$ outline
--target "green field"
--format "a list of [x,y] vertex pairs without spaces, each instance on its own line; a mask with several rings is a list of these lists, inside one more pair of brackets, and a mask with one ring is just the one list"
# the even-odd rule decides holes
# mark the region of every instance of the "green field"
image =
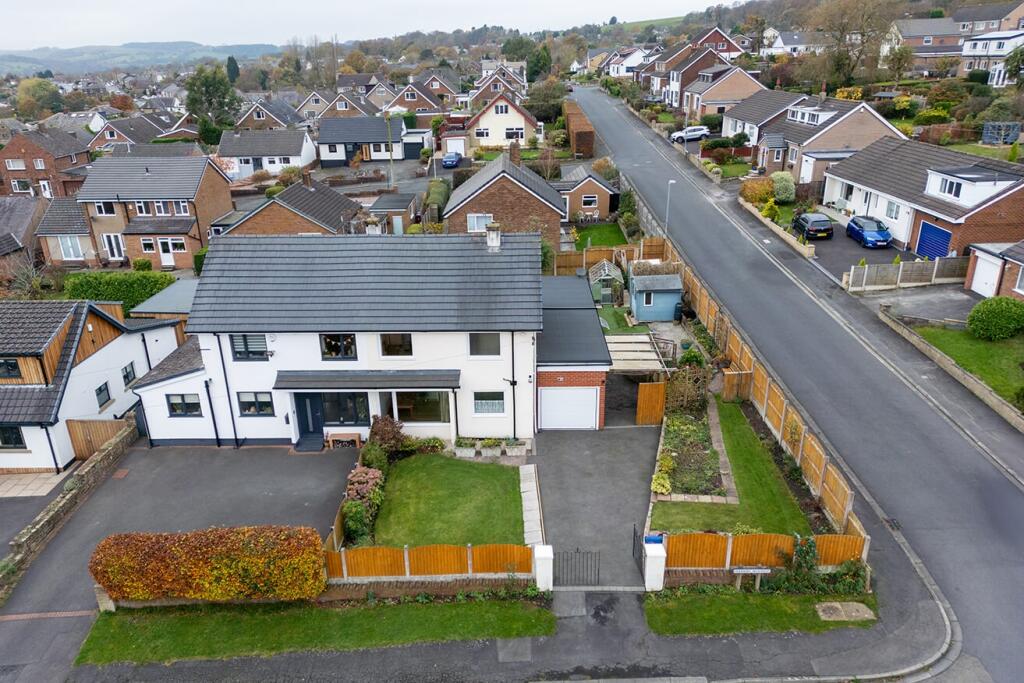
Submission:
[[620,21],[615,25],[607,25],[603,27],[604,32],[610,30],[617,26],[621,27],[627,31],[636,31],[641,30],[650,24],[656,27],[672,26],[683,21],[684,17],[678,16],[656,19],[650,19],[624,22]]
[[1006,161],[1011,146],[999,146],[983,145],[976,143],[960,143],[948,145],[946,148],[974,155],[997,159]]
[[1024,334],[1020,334],[1010,339],[994,342],[978,339],[965,330],[950,329],[938,327],[919,327],[914,329],[930,343],[951,357],[962,367],[978,377],[1003,398],[1012,402],[1014,393],[1020,387],[1024,386]]

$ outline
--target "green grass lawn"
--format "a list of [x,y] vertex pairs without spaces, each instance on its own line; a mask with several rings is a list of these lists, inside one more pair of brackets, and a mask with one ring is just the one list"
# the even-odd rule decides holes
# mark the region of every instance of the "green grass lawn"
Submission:
[[613,30],[617,25],[627,31],[634,31],[641,30],[649,25],[653,25],[657,27],[661,27],[674,26],[683,21],[684,17],[668,17],[666,18],[643,20],[627,22],[621,22],[615,25],[601,27],[603,31]]
[[721,165],[722,173],[722,178],[741,177],[749,173],[751,166],[749,163],[737,162],[739,163],[733,163]]
[[723,593],[705,595],[689,593],[665,597],[649,595],[645,602],[645,612],[648,625],[653,632],[660,635],[718,635],[751,632],[778,632],[797,631],[818,633],[837,628],[850,627],[870,628],[876,621],[834,622],[822,621],[814,608],[817,603],[836,600],[861,602],[877,613],[877,603],[874,595],[846,597],[829,596],[745,593],[731,591]]
[[917,327],[916,331],[929,342],[950,356],[962,367],[978,377],[1005,399],[1012,402],[1014,393],[1018,387],[1024,386],[1024,369],[1020,366],[1024,361],[1024,333],[1007,340],[992,342],[978,339],[965,330],[948,329],[939,327]]
[[976,143],[960,143],[948,145],[947,148],[961,152],[970,154],[1003,160],[1006,161],[1010,149],[1010,145],[1000,146],[983,145]]
[[335,609],[304,604],[278,605],[206,606],[129,610],[100,614],[76,658],[76,665],[91,664],[169,662],[186,659],[216,659],[241,656],[264,656],[283,652],[305,650],[349,650],[425,642],[552,635],[555,630],[555,617],[550,611],[525,603],[510,601],[483,601],[458,603],[384,605]]
[[600,223],[577,229],[579,236],[576,242],[576,250],[581,251],[588,245],[592,247],[615,246],[628,243],[626,239],[617,223]]
[[792,223],[794,216],[794,205],[790,204],[778,205],[779,211],[779,217],[777,221],[777,224],[782,227],[789,227]]
[[[503,152],[499,150],[486,150],[479,153],[474,153],[474,158],[479,160],[490,161],[499,157]],[[521,152],[521,158],[525,161],[539,159],[542,149],[523,149]],[[557,159],[568,159],[572,158],[572,154],[570,150],[554,149],[554,157]]]
[[523,544],[524,536],[518,469],[498,464],[468,462],[441,455],[417,455],[398,462],[390,469],[385,487],[385,497],[375,524],[375,540],[377,545],[473,544],[502,543]]
[[657,118],[657,122],[665,124],[672,124],[675,120],[675,115],[670,112],[661,112]]
[[740,500],[738,506],[709,503],[656,502],[653,509],[652,528],[673,533],[706,530],[729,531],[738,523],[757,528],[767,533],[810,533],[809,524],[774,463],[743,414],[739,404],[721,401],[716,395],[724,440]]
[[598,311],[601,318],[605,320],[609,326],[605,331],[605,334],[645,334],[649,332],[648,326],[644,325],[638,325],[630,328],[625,317],[625,308],[621,307],[603,306]]

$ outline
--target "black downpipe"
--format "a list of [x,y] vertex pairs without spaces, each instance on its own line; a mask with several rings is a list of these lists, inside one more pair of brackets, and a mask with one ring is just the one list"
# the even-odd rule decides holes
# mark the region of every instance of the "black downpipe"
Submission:
[[456,434],[456,438],[460,437],[459,429],[458,406],[457,389],[452,389],[452,393],[454,405],[455,423]]
[[[221,340],[219,333],[214,333],[217,343],[222,369],[222,375],[224,379],[226,391],[229,410],[229,414],[232,426],[234,446],[237,450],[240,446],[237,434],[237,427],[235,421],[231,404],[231,394],[229,382],[227,377],[226,368]],[[211,411],[214,410],[212,403],[211,405]]]
[[60,465],[58,463],[48,425],[42,425],[47,438],[52,460],[55,468],[55,474],[59,474],[61,471]]
[[211,420],[215,436],[216,447],[221,447],[221,441],[215,415],[210,389],[210,380],[208,379],[203,381],[211,413]]
[[145,333],[143,331],[140,335],[144,351],[145,357],[147,364],[147,372],[152,369],[151,357],[148,351],[148,347],[146,341]]
[[512,388],[513,428],[513,440],[517,440],[516,411],[516,390],[517,382],[515,378],[515,346],[514,331],[510,331],[511,345],[511,364],[512,368],[510,384]]

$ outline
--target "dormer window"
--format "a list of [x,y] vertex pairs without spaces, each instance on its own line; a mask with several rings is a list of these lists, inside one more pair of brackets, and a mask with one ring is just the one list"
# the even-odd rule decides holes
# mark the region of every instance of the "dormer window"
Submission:
[[18,362],[16,358],[0,358],[0,378],[20,378],[21,374]]
[[254,120],[264,120],[266,117],[266,113],[260,109],[256,109],[254,112]]
[[820,116],[816,113],[809,113],[807,117],[807,122],[813,125],[817,125]]
[[956,198],[960,197],[962,189],[962,183],[958,181],[954,181],[946,178],[942,178],[940,184],[939,190],[941,194],[947,195]]
[[933,40],[933,36],[924,36],[923,39],[923,45],[932,45]]
[[320,105],[321,101],[319,97],[313,97],[312,100],[312,104],[315,105]]
[[998,50],[1002,50],[1004,49],[1006,44],[1005,41],[998,41],[996,44],[996,49]]
[[794,121],[798,120],[798,112],[795,110],[789,110],[787,114],[787,119],[790,120]]

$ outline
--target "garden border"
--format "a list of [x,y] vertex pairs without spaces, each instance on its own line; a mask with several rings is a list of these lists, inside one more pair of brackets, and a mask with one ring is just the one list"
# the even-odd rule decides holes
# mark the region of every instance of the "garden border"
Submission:
[[[718,455],[719,471],[725,491],[725,495],[707,494],[662,494],[652,493],[652,502],[676,502],[725,504],[738,505],[740,501],[723,437],[715,396],[709,392],[708,398],[707,417],[709,430],[712,446]],[[663,418],[658,448],[658,454],[660,454],[666,429],[666,419]]]
[[741,197],[737,196],[737,200],[741,206],[750,213],[760,222],[779,237],[785,243],[795,251],[808,260],[815,258],[815,246],[812,244],[802,244],[792,235],[779,225],[761,215],[760,211],[752,204],[748,202]]

